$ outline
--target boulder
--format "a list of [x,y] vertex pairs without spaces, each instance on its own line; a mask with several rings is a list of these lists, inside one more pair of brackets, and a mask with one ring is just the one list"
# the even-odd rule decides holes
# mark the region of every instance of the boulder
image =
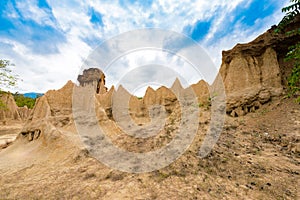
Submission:
[[105,76],[103,72],[100,69],[96,68],[90,68],[84,70],[82,75],[79,75],[77,79],[82,87],[86,86],[87,85],[92,85],[95,89],[96,93],[98,93],[103,94],[107,92],[107,88],[105,86]]

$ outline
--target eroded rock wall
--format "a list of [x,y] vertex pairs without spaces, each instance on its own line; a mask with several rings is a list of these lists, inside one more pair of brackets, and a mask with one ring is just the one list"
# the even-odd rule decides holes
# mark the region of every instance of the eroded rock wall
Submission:
[[[240,116],[257,109],[263,104],[283,94],[286,84],[286,78],[290,72],[293,65],[283,62],[285,56],[288,51],[288,47],[295,44],[297,40],[300,41],[300,35],[287,35],[283,33],[275,33],[275,26],[251,42],[246,44],[238,44],[231,50],[222,52],[222,64],[219,72],[222,76],[226,92],[227,100],[227,105],[226,109],[227,113],[233,116]],[[300,27],[299,22],[295,22],[294,25]]]
[[0,109],[0,122],[4,123],[4,124],[8,122],[9,121],[25,121],[29,115],[31,110],[26,107],[19,107],[17,106],[13,96],[11,95],[13,94],[6,93],[2,93],[4,94],[0,94],[0,99],[3,105]]

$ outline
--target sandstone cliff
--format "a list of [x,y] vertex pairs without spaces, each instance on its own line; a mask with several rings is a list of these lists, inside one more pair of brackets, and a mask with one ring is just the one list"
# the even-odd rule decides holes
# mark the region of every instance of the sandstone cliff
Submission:
[[[287,35],[283,33],[275,34],[275,26],[251,42],[246,44],[238,44],[231,50],[222,52],[222,64],[220,69],[220,73],[223,79],[226,91],[227,101],[227,113],[233,116],[239,116],[258,109],[263,104],[281,95],[286,87],[286,78],[291,73],[292,63],[286,63],[283,61],[285,56],[288,51],[288,47],[300,40],[300,35]],[[300,20],[298,20],[290,26],[296,27],[300,27]]]
[[[127,109],[129,114],[137,125],[137,132],[144,127],[141,127],[150,122],[150,116],[160,116],[160,111],[157,105],[163,105],[167,115],[162,119],[168,118],[172,119],[172,123],[168,123],[170,127],[174,121],[178,121],[180,117],[176,117],[180,112],[179,103],[175,94],[179,91],[185,91],[177,79],[170,89],[163,86],[155,90],[148,88],[144,97],[140,99],[127,92],[124,88],[119,87],[116,91],[114,87],[107,91],[104,85],[104,74],[97,70],[99,73],[95,76],[90,76],[88,81],[82,82],[81,86],[77,86],[70,81],[59,90],[51,90],[46,93],[42,97],[38,98],[36,103],[25,124],[12,147],[7,149],[8,152],[14,151],[14,148],[19,148],[21,144],[30,144],[35,151],[40,153],[40,148],[49,148],[54,150],[55,146],[64,146],[65,151],[71,154],[80,151],[82,144],[78,136],[74,121],[75,118],[74,113],[74,91],[82,89],[86,87],[91,86],[94,95],[95,107],[98,122],[106,127],[113,136],[116,132],[120,132],[120,128],[115,125],[116,115],[113,115],[114,95],[122,100],[128,99]],[[200,102],[204,103],[208,102],[208,85],[203,81],[200,82],[190,87],[195,90],[196,96]],[[83,104],[89,104],[92,102],[83,102]],[[83,95],[78,93],[80,99]],[[20,117],[16,110],[16,116]],[[72,149],[72,152],[65,148]],[[154,125],[159,124],[156,121]],[[86,116],[78,116],[83,118]],[[19,151],[25,151],[24,149]],[[163,120],[158,122],[163,122]]]
[[51,90],[41,97],[37,99],[36,103],[22,131],[22,136],[28,135],[30,141],[31,139],[30,134],[37,131],[39,136],[45,133],[47,129],[51,128],[56,129],[65,127],[71,124],[72,118],[72,93],[74,85],[70,80],[64,87],[59,90]]

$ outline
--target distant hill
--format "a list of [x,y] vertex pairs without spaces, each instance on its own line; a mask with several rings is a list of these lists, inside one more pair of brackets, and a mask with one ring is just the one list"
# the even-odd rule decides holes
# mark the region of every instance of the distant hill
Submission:
[[41,96],[45,95],[42,93],[38,93],[33,92],[29,93],[25,93],[23,94],[25,97],[34,98],[32,99],[39,97],[37,96]]

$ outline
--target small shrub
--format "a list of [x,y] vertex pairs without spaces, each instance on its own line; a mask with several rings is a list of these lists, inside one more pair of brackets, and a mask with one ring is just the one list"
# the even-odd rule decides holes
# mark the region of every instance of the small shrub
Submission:
[[[290,76],[288,79],[288,97],[297,96],[296,102],[300,103],[300,98],[299,94],[300,90],[300,42],[295,42],[296,44],[289,47],[289,50],[286,56],[285,61],[293,61],[294,63],[294,67]],[[275,31],[276,33],[280,33],[285,32],[286,27],[295,19],[299,16],[300,12],[300,0],[290,0],[291,4],[283,8],[282,7],[282,12],[286,13],[284,17],[278,25],[277,29]],[[293,35],[300,35],[300,29],[299,27],[292,30],[285,33],[285,34],[290,36]]]

